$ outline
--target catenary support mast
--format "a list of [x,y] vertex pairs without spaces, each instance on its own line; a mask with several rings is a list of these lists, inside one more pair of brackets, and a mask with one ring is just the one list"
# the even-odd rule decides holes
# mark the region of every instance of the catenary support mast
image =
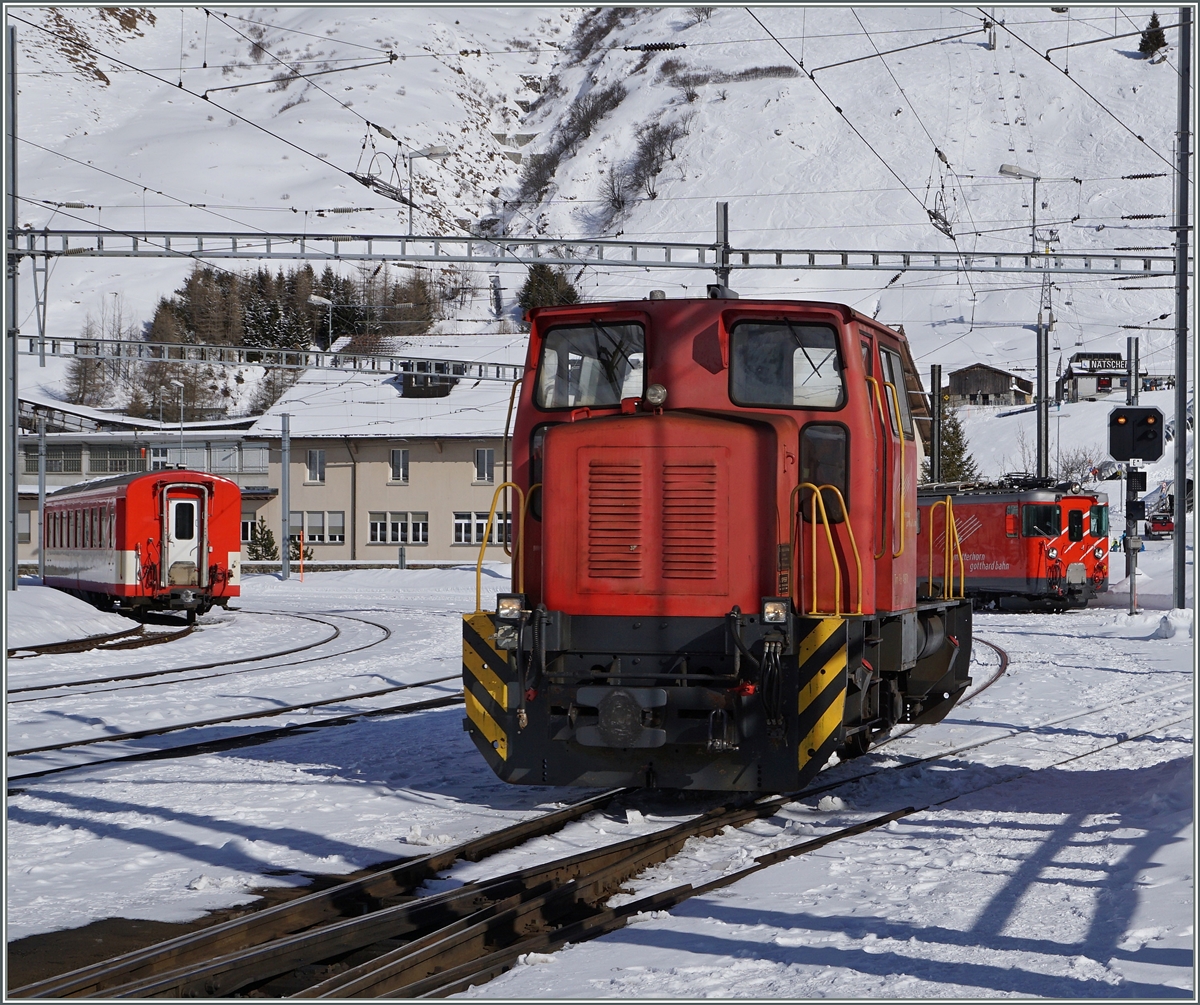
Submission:
[[1188,258],[1188,218],[1190,126],[1190,109],[1192,8],[1180,7],[1180,58],[1178,88],[1178,150],[1176,212],[1176,263],[1175,270],[1176,292],[1175,317],[1176,329],[1174,473],[1173,596],[1173,608],[1184,608],[1186,604],[1187,508],[1187,444],[1188,438],[1186,418],[1188,382],[1187,356],[1188,310],[1187,264]]

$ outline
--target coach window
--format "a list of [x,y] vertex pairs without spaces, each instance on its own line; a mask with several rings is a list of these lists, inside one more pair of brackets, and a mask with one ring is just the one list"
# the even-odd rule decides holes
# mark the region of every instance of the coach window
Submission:
[[[825,514],[831,522],[841,522],[845,517],[838,499],[839,492],[848,507],[848,438],[846,428],[840,425],[810,423],[803,428],[800,446],[800,481],[817,485],[821,491]],[[801,493],[803,517],[808,523],[813,521],[813,491],[809,489]],[[815,519],[821,520],[820,506]]]
[[1022,507],[1023,527],[1023,537],[1057,537],[1061,531],[1061,509],[1060,505],[1042,504],[1030,504]]
[[1109,533],[1109,528],[1108,509],[1107,505],[1094,505],[1090,507],[1090,532],[1093,537],[1107,537]]
[[173,536],[176,541],[189,541],[194,538],[195,530],[195,506],[190,503],[177,503],[174,508],[175,519]]
[[734,325],[730,334],[731,345],[730,394],[735,404],[746,406],[821,408],[838,408],[844,403],[844,389],[835,331],[828,325],[816,325],[786,321],[742,322]]
[[546,333],[543,345],[535,398],[537,406],[542,409],[585,407],[617,407],[623,398],[641,397],[645,389],[645,338],[643,326],[633,323],[607,324],[594,321],[586,326],[556,328]]

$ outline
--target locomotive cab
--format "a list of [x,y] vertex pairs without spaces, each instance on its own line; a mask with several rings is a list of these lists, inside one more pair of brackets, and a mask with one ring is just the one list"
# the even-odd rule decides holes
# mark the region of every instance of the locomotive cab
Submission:
[[898,721],[934,721],[945,715],[969,683],[970,607],[949,593],[917,602],[915,477],[920,463],[909,398],[914,378],[901,335],[838,304],[719,300],[651,301],[536,309],[515,427],[513,480],[497,490],[497,509],[512,511],[515,535],[512,593],[501,595],[496,611],[466,615],[464,626],[465,727],[499,777],[515,782],[743,790],[797,790],[835,752],[860,753]]

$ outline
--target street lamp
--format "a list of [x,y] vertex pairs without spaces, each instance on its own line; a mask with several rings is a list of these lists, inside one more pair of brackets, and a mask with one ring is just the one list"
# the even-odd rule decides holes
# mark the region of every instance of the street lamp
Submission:
[[184,383],[171,378],[170,383],[179,388],[180,432],[180,462],[179,467],[183,467],[184,453]]
[[323,306],[328,308],[328,336],[326,350],[331,349],[333,340],[332,335],[332,310],[334,305],[332,301],[328,299],[315,294],[311,294],[308,298],[308,304],[315,306]]
[[417,158],[426,158],[434,160],[444,159],[448,154],[448,148],[443,145],[436,145],[425,150],[411,153],[407,155],[409,180],[409,214],[408,237],[413,236],[413,160]]
[[999,175],[1021,179],[1032,179],[1033,187],[1031,238],[1032,252],[1037,253],[1036,226],[1037,192],[1037,185],[1041,175],[1012,164],[1002,164],[999,168]]

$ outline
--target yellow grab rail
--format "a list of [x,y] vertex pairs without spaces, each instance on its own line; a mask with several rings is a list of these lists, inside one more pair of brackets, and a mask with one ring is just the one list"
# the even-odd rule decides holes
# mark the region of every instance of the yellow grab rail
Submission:
[[[942,500],[932,503],[929,510],[929,543],[928,588],[930,600],[934,597],[933,577],[934,513],[940,506],[945,508],[945,542],[943,552],[943,572],[942,599],[960,599],[965,596],[965,564],[961,550],[961,545],[953,512],[953,499],[948,495]],[[953,583],[953,570],[955,553],[958,559],[960,590],[955,594]]]
[[[884,407],[878,381],[870,376],[866,376],[866,380],[873,388],[875,401],[878,407],[878,413],[880,421],[880,430],[883,440],[884,466],[889,469],[888,460],[888,426],[884,411]],[[880,550],[874,554],[874,559],[878,560],[884,557],[886,552],[887,526],[888,494],[884,492],[882,509]]]
[[483,613],[481,605],[481,589],[482,567],[500,495],[506,489],[513,489],[517,492],[521,502],[521,516],[513,550],[514,577],[516,581],[516,592],[523,592],[523,568],[518,563],[520,559],[520,549],[523,542],[523,529],[525,510],[525,493],[514,482],[506,481],[497,486],[495,490],[477,560],[476,577],[476,614]]
[[895,385],[885,381],[884,385],[888,390],[896,415],[896,427],[898,432],[900,445],[899,507],[899,535],[900,549],[892,553],[892,558],[897,558],[903,555],[905,544],[904,526],[905,516],[904,500],[905,480],[905,435],[902,423],[902,416],[897,391]]
[[812,489],[815,501],[812,525],[812,537],[810,550],[812,557],[812,600],[810,614],[818,615],[817,534],[816,512],[819,507],[821,522],[824,529],[835,576],[835,616],[841,616],[841,564],[838,560],[830,525],[822,494],[823,489],[829,488],[837,495],[855,557],[857,570],[857,613],[862,614],[862,566],[848,511],[843,496],[837,487],[829,484],[820,486],[810,482],[802,482],[793,488],[789,505],[791,524],[790,540],[791,552],[791,574],[796,608],[802,608],[802,592],[797,574],[797,518],[803,516],[796,505],[796,494],[805,489]]
[[[503,442],[503,478],[506,482],[509,477],[509,434],[515,398],[517,391],[521,385],[523,378],[518,378],[514,383],[510,392]],[[506,556],[513,557],[513,551],[509,548],[509,544],[506,540],[503,544],[503,549]],[[511,506],[507,506],[506,512],[511,512]],[[508,502],[506,499],[506,507]]]
[[959,592],[955,595],[953,589],[953,557],[947,557],[946,563],[951,590],[951,599],[961,599],[965,597],[965,563],[961,549],[961,543],[957,529],[957,525],[953,509],[953,500],[947,496],[948,510],[948,520],[949,530],[953,533],[954,548],[959,563]]

